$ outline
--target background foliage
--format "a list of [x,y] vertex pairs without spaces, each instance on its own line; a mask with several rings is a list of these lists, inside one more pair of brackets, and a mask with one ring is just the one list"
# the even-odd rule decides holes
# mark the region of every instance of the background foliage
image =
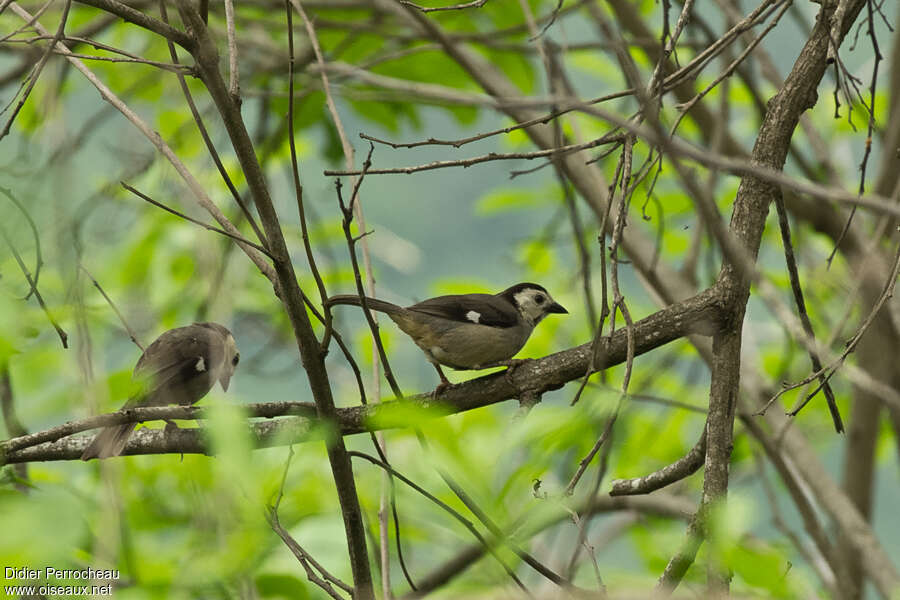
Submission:
[[[15,566],[121,568],[120,598],[325,598],[266,521],[266,510],[280,495],[279,520],[322,565],[346,582],[351,580],[340,510],[324,446],[320,441],[254,450],[241,407],[251,402],[312,400],[287,316],[269,283],[231,241],[141,201],[118,185],[123,180],[158,201],[209,223],[175,170],[59,56],[51,56],[0,148],[1,225],[10,242],[0,254],[0,359],[12,388],[11,405],[25,429],[35,431],[121,406],[139,352],[90,278],[97,280],[145,345],[167,328],[212,319],[232,327],[244,359],[227,395],[217,388],[203,403],[212,407],[206,429],[213,457],[185,454],[127,457],[102,463],[32,462],[26,473],[7,465],[0,493],[0,564]],[[570,406],[578,383],[547,393],[529,413],[510,402],[435,419],[411,412],[408,426],[384,432],[393,467],[473,522],[477,521],[439,475],[447,471],[481,507],[535,556],[582,587],[598,589],[597,571],[612,596],[646,592],[683,544],[685,524],[697,506],[703,482],[698,474],[660,492],[676,511],[625,505],[587,516],[595,480],[604,499],[611,479],[645,475],[686,455],[703,431],[711,375],[687,337],[638,357],[610,440],[571,498],[561,493],[617,406],[625,365],[595,374],[578,404]],[[538,281],[571,313],[542,323],[519,356],[539,357],[592,340],[605,250],[596,215],[543,157],[392,175],[367,175],[361,190],[377,296],[405,304],[443,293],[497,291],[519,281]],[[338,109],[360,163],[370,147],[357,134],[392,140],[458,139],[514,124],[482,88],[460,63],[383,2],[305,2],[326,60]],[[297,65],[293,132],[288,127],[288,61],[284,5],[266,0],[235,3],[243,115],[262,163],[301,288],[314,296],[291,182],[289,133],[296,139],[312,248],[330,294],[355,292],[331,170],[343,168],[343,153],[303,22],[294,14]],[[598,12],[615,25],[645,79],[655,67],[666,2],[630,3],[631,23],[615,3],[503,1],[476,8],[426,14],[448,35],[463,41],[542,112],[556,107],[528,17],[537,18],[575,96],[588,99],[631,87],[615,57],[616,41],[600,34]],[[685,577],[684,594],[701,593],[710,551],[732,572],[735,595],[784,598],[829,596],[834,585],[779,474],[740,422],[736,427],[727,505],[713,516],[712,536]],[[752,148],[767,102],[806,41],[819,5],[794,4],[736,73],[701,100],[715,130],[689,112],[677,135],[711,152],[737,155]],[[840,55],[863,88],[836,107],[827,76],[795,139],[786,173],[855,191],[860,175],[874,53],[863,26],[853,50]],[[162,136],[245,237],[254,236],[210,159],[174,74],[151,65],[92,60],[89,68]],[[817,210],[844,222],[847,209],[818,199],[813,211],[792,210],[793,243],[816,336],[837,352],[869,313],[858,292],[859,265],[842,253],[826,262],[837,241]],[[671,166],[634,188],[626,228],[656,243],[654,260],[703,289],[715,282],[723,257]],[[465,528],[430,501],[399,483],[395,491],[404,556],[414,582],[476,543]],[[771,387],[810,374],[808,354],[755,295],[745,317],[742,368]],[[871,525],[889,556],[900,556],[897,419],[885,413],[874,422],[873,466]],[[870,16],[885,56],[874,97],[875,133],[865,188],[896,168],[881,145],[898,123],[887,119],[897,94],[896,7],[872,1],[880,10]],[[155,62],[172,63],[164,38],[74,1],[64,29]],[[373,168],[403,167],[497,153],[532,153],[535,145],[519,130],[464,146],[374,147]],[[2,2],[0,72],[5,98],[14,107],[29,69],[47,46]],[[794,421],[836,479],[858,468],[818,396]],[[695,9],[676,50],[683,65],[757,5],[724,1]],[[437,381],[420,351],[388,322],[380,332],[404,393],[429,392]],[[487,557],[438,588],[441,597],[509,597],[518,592],[498,561]],[[379,504],[384,484],[381,469],[360,460],[353,465],[374,569],[378,570]],[[246,198],[247,183],[202,81],[186,78],[231,179]],[[757,265],[792,307],[777,218],[771,210]],[[337,325],[356,355],[372,395],[373,342],[358,310],[336,310]],[[659,296],[625,257],[617,268],[634,321],[657,311]],[[740,179],[691,162],[693,173],[728,219]],[[338,406],[360,403],[347,360],[333,346],[326,362]],[[612,126],[595,115],[576,111],[559,120],[570,139],[599,139]],[[496,551],[537,598],[561,592],[501,544]],[[742,38],[688,82],[696,92],[711,84],[752,38]],[[24,281],[13,247],[33,274],[50,313],[70,335],[66,350]],[[853,381],[840,370],[831,382],[846,420],[855,419]],[[212,3],[208,24],[228,72],[224,5]],[[579,154],[595,164],[607,186],[616,174],[618,152],[604,158],[601,147]],[[860,211],[850,233],[863,241],[878,230],[880,215]],[[397,596],[411,591],[402,575],[391,525],[390,573]],[[66,2],[49,2],[39,21],[54,33]],[[600,106],[626,118],[640,106],[631,95]],[[668,96],[659,117],[669,127],[681,113],[677,99]],[[579,244],[590,254],[590,299],[584,293]],[[115,54],[83,43],[70,43],[74,52],[109,57]],[[347,438],[350,448],[375,454],[367,435]],[[572,514],[589,521],[582,547]],[[641,166],[651,148],[639,141],[633,163]],[[890,257],[890,228],[874,251]],[[130,3],[159,19],[157,3]],[[420,446],[413,427],[422,427],[430,449]],[[666,16],[671,27],[682,6],[676,2]],[[887,331],[886,354],[900,343]],[[793,392],[779,401],[789,408],[798,396]],[[454,382],[482,375],[455,372]],[[39,3],[18,2],[34,15]],[[884,314],[898,314],[893,299]]]

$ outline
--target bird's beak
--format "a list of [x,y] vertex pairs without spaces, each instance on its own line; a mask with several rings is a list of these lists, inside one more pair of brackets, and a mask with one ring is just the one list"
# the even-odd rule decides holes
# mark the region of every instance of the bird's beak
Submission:
[[568,311],[558,303],[554,302],[547,307],[547,313],[553,313],[568,314]]
[[227,392],[228,390],[232,373],[226,372],[220,376],[219,381],[224,391]]

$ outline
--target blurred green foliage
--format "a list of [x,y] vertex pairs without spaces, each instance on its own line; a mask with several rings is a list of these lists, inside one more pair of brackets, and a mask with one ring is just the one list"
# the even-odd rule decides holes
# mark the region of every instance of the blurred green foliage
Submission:
[[[30,463],[28,495],[17,490],[9,466],[0,485],[0,564],[15,566],[121,568],[116,598],[323,598],[265,519],[280,494],[279,518],[292,535],[333,574],[349,582],[343,527],[320,428],[297,444],[286,476],[287,447],[252,450],[243,403],[311,399],[290,326],[271,285],[230,241],[145,204],[118,187],[119,179],[207,223],[174,170],[115,115],[80,133],[79,125],[106,108],[84,80],[52,60],[15,123],[16,149],[4,139],[0,180],[27,206],[40,231],[44,262],[39,285],[50,311],[71,336],[65,351],[33,298],[10,251],[0,251],[0,365],[8,365],[18,417],[31,432],[120,406],[129,393],[131,370],[140,352],[80,267],[90,270],[146,344],[162,331],[197,320],[218,319],[232,327],[244,358],[227,396],[218,389],[202,402],[211,408],[206,424],[212,456],[139,456],[97,462]],[[519,356],[539,357],[590,341],[593,330],[584,306],[577,254],[561,189],[549,168],[509,183],[508,171],[537,165],[526,162],[366,180],[362,188],[371,240],[388,232],[423,255],[421,263],[374,258],[379,295],[406,304],[435,294],[498,291],[518,281],[540,281],[572,314],[543,321]],[[531,539],[521,534],[527,527],[581,507],[598,472],[592,467],[572,498],[561,495],[579,460],[590,450],[618,402],[622,366],[595,375],[578,404],[570,408],[576,384],[546,395],[528,414],[508,403],[448,416],[441,410],[392,409],[374,423],[385,427],[392,466],[473,522],[477,521],[438,474],[449,473],[498,524],[513,529],[516,542],[564,566],[578,535],[572,520],[556,520]],[[702,432],[708,374],[689,344],[679,342],[636,360],[633,380],[616,425],[601,494],[610,479],[648,473],[686,454]],[[248,34],[245,60],[257,69],[241,71],[246,100],[242,112],[257,140],[301,285],[315,304],[319,299],[306,261],[289,170],[284,15],[250,3],[236,3],[240,31]],[[795,598],[822,593],[812,568],[773,526],[752,459],[760,451],[737,432],[730,503],[714,524],[715,542],[734,574],[734,592],[756,597]],[[314,70],[298,72],[294,126],[314,254],[330,293],[355,291],[332,182],[321,169],[343,166],[343,155]],[[340,109],[361,162],[360,130],[393,139],[459,138],[510,123],[477,106],[417,100],[367,83],[333,77]],[[149,67],[92,61],[90,67],[156,129],[248,239],[254,234],[223,186],[172,75]],[[317,7],[320,44],[335,59],[411,85],[434,85],[475,95],[483,93],[453,59],[415,39],[404,45],[363,30],[351,37],[332,23],[366,23],[369,12],[352,7]],[[699,229],[694,205],[664,173],[651,193],[647,179],[635,191],[629,225],[659,236],[659,258],[679,268],[700,239],[699,283],[712,281],[720,256]],[[611,535],[596,550],[605,581],[612,590],[648,589],[684,539],[684,522],[642,515],[621,535]],[[394,481],[405,557],[416,579],[475,541],[459,522],[399,481]],[[795,378],[808,372],[808,358],[791,345],[759,306],[751,306],[748,339],[754,359],[771,378]],[[826,328],[838,319],[841,263],[824,272],[829,242],[814,232],[800,231],[807,291],[816,298],[813,322]],[[504,40],[524,45],[529,42],[521,11],[490,1],[481,10],[443,13],[436,19],[446,30],[462,34],[516,27]],[[418,349],[382,317],[382,339],[404,393],[429,391],[437,379]],[[543,70],[535,57],[482,44],[476,50],[525,95],[543,94]],[[531,148],[519,131],[473,146],[471,153],[376,149],[376,164],[411,164]],[[442,597],[499,597],[512,587],[499,562],[487,557],[445,588]],[[352,350],[372,401],[373,344],[358,309],[335,310],[337,327]],[[601,95],[625,88],[618,66],[599,53],[577,53],[569,62]],[[99,39],[157,61],[170,61],[166,45],[123,22],[104,29]],[[383,473],[368,462],[354,462],[373,552]],[[332,343],[327,364],[339,406],[356,405],[359,399],[353,370]],[[2,224],[33,273],[36,247],[23,215],[2,200]],[[736,133],[751,141],[759,123],[752,97],[738,84],[728,87]],[[637,320],[656,308],[625,261],[618,268],[632,315]],[[760,265],[782,288],[786,285],[777,227],[767,228]],[[227,137],[200,81],[187,80],[218,149],[228,148]],[[709,182],[725,215],[736,192],[736,179],[721,177]],[[593,224],[582,237],[593,253],[593,299],[600,301],[599,246]],[[831,427],[825,410],[811,405],[803,414],[803,426],[824,434]],[[497,551],[536,590],[543,584],[508,547]],[[72,32],[94,21],[100,12],[75,3],[67,27]],[[595,586],[592,562],[582,554],[573,574],[578,585]],[[572,114],[582,135],[605,134],[607,124]],[[615,528],[614,515],[600,515],[587,530],[597,539]],[[223,163],[239,191],[246,187],[234,156],[223,149]],[[674,491],[696,501],[701,478],[692,476]],[[351,448],[374,454],[370,440],[361,434],[347,439]],[[211,15],[212,31],[222,41],[225,23],[220,10]],[[407,589],[392,551],[392,575],[397,592]],[[0,16],[0,32],[20,26],[8,10]],[[849,386],[833,380],[840,404],[846,406]],[[700,132],[686,119],[679,133],[694,140]],[[537,13],[551,12],[556,2],[528,2]],[[612,109],[629,116],[635,105],[626,99]],[[706,574],[695,564],[687,581],[701,583]],[[599,165],[609,178],[616,170],[614,158]],[[817,106],[809,118],[824,123],[827,110]],[[595,215],[579,204],[579,219],[592,223]],[[642,52],[633,52],[639,66],[653,68]],[[647,158],[647,147],[637,146],[635,165]],[[699,411],[670,406],[667,399],[688,403]],[[482,375],[454,371],[454,382]],[[645,15],[658,10],[657,2],[643,1]],[[41,20],[50,23],[60,7],[52,6]],[[413,429],[421,429],[429,445],[421,446]],[[840,135],[854,133],[845,122],[837,123]],[[380,60],[402,49],[410,52],[393,60]],[[842,153],[853,141],[834,141]],[[380,397],[392,397],[382,379]]]

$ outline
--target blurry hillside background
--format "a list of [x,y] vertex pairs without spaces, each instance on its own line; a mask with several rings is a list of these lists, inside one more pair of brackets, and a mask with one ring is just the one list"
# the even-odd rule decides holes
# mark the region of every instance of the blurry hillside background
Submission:
[[[122,189],[121,181],[203,222],[211,222],[170,164],[61,57],[52,56],[0,148],[0,223],[10,245],[0,244],[0,347],[18,420],[30,433],[121,406],[139,351],[87,273],[98,281],[145,345],[166,329],[208,319],[233,330],[243,358],[227,395],[217,388],[200,404],[215,407],[209,425],[214,458],[200,455],[147,455],[88,463],[69,461],[31,463],[26,475],[5,466],[0,493],[0,564],[14,566],[117,567],[124,573],[116,598],[325,598],[263,518],[280,491],[289,448],[251,450],[242,415],[229,407],[260,401],[312,401],[287,317],[267,281],[230,240],[163,211]],[[495,292],[522,280],[542,283],[570,314],[550,317],[538,327],[519,357],[539,357],[591,341],[593,328],[584,297],[571,212],[552,166],[516,175],[546,163],[539,158],[389,175],[367,175],[360,192],[378,297],[404,305],[443,293]],[[529,527],[583,501],[597,478],[596,462],[572,497],[560,497],[579,461],[595,442],[616,405],[623,376],[621,365],[594,376],[579,403],[570,407],[578,382],[549,393],[525,416],[515,400],[420,423],[433,449],[426,455],[410,427],[384,432],[394,467],[458,510],[466,509],[440,479],[435,464],[450,472],[495,520],[508,526],[526,512]],[[819,556],[779,476],[738,423],[722,541],[735,595],[755,597],[830,597]],[[703,431],[710,372],[686,339],[636,357],[628,397],[615,424],[599,494],[604,496],[612,479],[644,475],[685,455]],[[236,3],[243,116],[257,144],[302,288],[317,299],[302,244],[286,137],[287,73],[284,5],[261,0]],[[355,292],[331,170],[345,166],[302,21],[295,13],[296,79],[296,139],[311,239],[330,294]],[[336,103],[360,167],[369,149],[360,132],[395,142],[466,137],[513,124],[494,109],[379,87],[349,69],[329,71]],[[306,3],[326,58],[383,76],[484,95],[460,68],[440,51],[402,52],[430,41],[405,37],[391,13],[366,2]],[[625,510],[594,515],[585,534],[603,581],[613,597],[649,589],[683,541],[687,519],[698,503],[703,476],[699,473],[663,491],[686,512],[683,519]],[[164,137],[218,205],[252,237],[204,147],[174,74],[142,64],[87,61],[88,66]],[[338,577],[351,580],[343,527],[323,443],[295,443],[279,509],[280,520],[307,551]],[[840,255],[827,267],[834,240],[793,218],[801,281],[817,336],[837,352],[867,314],[853,305],[854,270]],[[695,273],[697,290],[715,281],[722,259],[667,166],[645,207],[642,190],[631,202],[628,225],[658,237],[659,260],[680,269],[700,242]],[[518,29],[477,48],[529,97],[547,96],[547,78],[518,3],[503,0],[472,9],[425,15],[457,33]],[[543,38],[571,51],[564,54],[567,75],[583,100],[629,87],[583,2],[566,2]],[[401,542],[413,582],[476,542],[458,522],[423,497],[398,483]],[[868,117],[855,98],[852,127],[845,97],[836,120],[830,73],[808,118],[827,146],[827,165],[799,139],[795,141],[826,182],[856,191]],[[772,386],[809,375],[809,357],[758,298],[750,297],[742,359]],[[885,416],[877,429],[872,527],[896,565],[900,550],[898,428]],[[465,145],[395,149],[376,143],[372,168],[403,167],[483,155],[535,150],[521,130]],[[596,588],[595,563],[569,518],[521,541],[542,560],[586,588]],[[879,64],[875,139],[867,175],[869,191],[883,161],[880,135],[898,91],[897,37],[876,14],[875,28],[885,60]],[[728,132],[749,151],[762,116],[743,80],[734,76],[703,100],[726,119]],[[438,378],[417,347],[385,317],[380,330],[401,388],[407,394],[431,392]],[[800,1],[790,8],[760,46],[784,77],[805,41],[819,5]],[[821,394],[795,418],[833,478],[842,481],[848,437],[835,434]],[[437,597],[514,598],[518,592],[498,562],[487,557],[439,588]],[[689,23],[677,47],[681,64],[726,29],[725,5],[746,16],[757,4],[722,0]],[[35,63],[47,42],[22,43],[36,33],[28,28],[0,44],[3,104],[16,101],[25,60]],[[376,580],[382,472],[366,462],[353,462]],[[161,38],[120,20],[100,30],[96,39],[157,61],[171,62]],[[337,307],[336,322],[358,360],[371,395],[372,342],[359,308]],[[793,308],[774,206],[771,211],[758,263]],[[219,118],[199,81],[187,78],[207,126],[241,194],[247,189]],[[11,244],[33,274],[37,248],[31,225],[13,198],[25,207],[40,240],[39,292],[70,340],[66,350],[29,290]],[[634,321],[659,309],[656,301],[625,260],[618,265],[623,291]],[[863,26],[853,52],[845,41],[840,55],[867,99],[874,54]],[[600,253],[595,216],[576,198],[574,206],[591,258],[593,302],[600,301]],[[339,407],[358,404],[355,379],[335,345],[326,360]],[[692,165],[728,220],[739,179]],[[538,598],[561,592],[502,545],[499,552]],[[71,35],[103,18],[101,11],[73,1],[65,30]],[[664,3],[630,2],[658,45]],[[845,420],[852,421],[853,387],[840,370],[831,381]],[[214,1],[208,18],[227,73],[224,7]],[[585,140],[601,136],[610,126],[586,114],[570,118]],[[745,47],[739,42],[694,82],[700,91]],[[702,594],[705,547],[678,594]],[[391,577],[397,597],[411,590],[400,569],[391,525]],[[775,91],[751,53],[747,67],[765,102]],[[0,37],[22,28],[22,19],[6,6],[0,15]],[[51,2],[39,21],[54,34],[65,2]],[[627,41],[637,38],[602,1],[599,6]],[[678,134],[702,146],[699,127],[688,117]],[[647,78],[655,65],[634,43],[630,51]],[[627,98],[600,105],[627,117],[636,107]],[[874,230],[878,216],[861,210],[853,222],[864,231]],[[347,437],[348,446],[374,454],[369,436]],[[533,15],[550,16],[557,2],[528,2]],[[897,4],[880,3],[880,12],[896,28]],[[609,179],[615,170],[616,154],[598,163]],[[663,117],[672,125],[675,99],[666,98]],[[134,2],[143,12],[159,17],[156,3]],[[446,371],[454,382],[484,374]],[[83,43],[76,52],[113,56]],[[796,391],[770,409],[791,408]],[[668,19],[673,24],[683,5],[675,1]],[[17,2],[34,15],[39,3]],[[793,157],[785,171],[801,172]]]

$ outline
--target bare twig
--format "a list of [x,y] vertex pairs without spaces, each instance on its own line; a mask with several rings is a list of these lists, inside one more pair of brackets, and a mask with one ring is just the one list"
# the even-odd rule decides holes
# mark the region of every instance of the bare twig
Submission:
[[[5,360],[0,363],[0,408],[8,434],[12,437],[19,437],[27,435],[27,431],[16,413],[9,366],[9,362]],[[18,479],[15,483],[15,488],[26,494],[30,488],[27,463],[14,466],[14,471]]]
[[276,512],[273,508],[267,516],[271,527],[295,556],[303,567],[309,580],[323,590],[331,597],[337,600],[345,600],[346,596],[340,595],[331,583],[339,582],[337,586],[352,596],[353,588],[329,573],[304,549],[297,542],[280,523]]
[[233,101],[240,106],[241,101],[240,92],[240,83],[238,67],[238,54],[235,26],[234,13],[234,0],[224,0],[226,21],[229,74],[229,82],[228,89]]
[[0,140],[7,136],[11,129],[12,125],[31,93],[57,43],[63,38],[72,0],[65,0],[65,1],[59,25],[55,34],[32,70],[27,84],[18,102],[9,117],[0,134]]
[[470,137],[453,140],[443,140],[432,138],[422,141],[404,143],[387,141],[361,132],[360,138],[389,146],[394,149],[407,148],[412,148],[430,145],[443,145],[457,147],[498,135],[510,133],[517,130],[540,124],[544,124],[570,112],[578,110],[582,107],[630,96],[634,93],[630,89],[622,92],[617,92],[582,102],[566,102],[557,110],[511,126],[493,130]]
[[68,348],[68,335],[61,327],[46,305],[42,296],[38,290],[30,272],[24,262],[21,256],[13,244],[5,228],[0,225],[0,233],[16,260],[38,303],[47,317],[50,323],[56,331],[64,348]]
[[606,440],[611,434],[620,410],[627,395],[631,377],[634,355],[634,324],[619,286],[618,271],[618,250],[624,231],[631,194],[634,188],[631,182],[632,151],[634,142],[634,136],[626,136],[622,156],[623,172],[619,186],[621,190],[618,196],[612,240],[609,251],[611,270],[610,278],[613,296],[611,336],[615,329],[615,314],[618,309],[624,318],[627,343],[627,351],[621,391],[614,411],[608,420],[603,432],[587,455],[580,461],[579,466],[566,488],[565,494],[570,496],[587,467]]
[[[804,299],[791,239],[790,226],[783,198],[781,192],[776,192],[774,201],[778,216],[786,263],[792,291],[797,307],[797,311],[805,332],[812,341],[815,337]],[[840,413],[837,407],[834,394],[824,374],[819,376],[820,386],[824,393],[836,432],[841,434],[844,430]],[[822,368],[821,361],[818,354],[814,349],[809,349],[809,355],[813,370],[819,372]],[[811,394],[800,406],[791,411],[792,415],[796,415],[812,396]]]
[[[238,205],[254,232],[257,238],[264,247],[268,246],[267,240],[245,202],[238,191],[224,166],[200,114],[184,76],[179,74],[178,78],[181,89],[199,131],[220,175],[228,188],[233,198]],[[178,64],[178,57],[173,41],[167,41],[169,51],[172,62]],[[164,22],[168,23],[168,17],[164,0],[160,0],[159,8],[161,16]]]
[[115,15],[123,20],[134,24],[177,44],[186,50],[192,51],[195,45],[194,40],[183,32],[149,16],[137,9],[116,0],[78,0],[82,4],[89,5]]
[[25,207],[16,197],[10,189],[0,187],[0,193],[3,193],[19,210],[23,215],[27,221],[31,230],[35,245],[35,266],[33,276],[33,284],[31,289],[24,298],[26,301],[35,292],[40,279],[40,273],[43,263],[41,249],[40,236],[36,224],[28,211]]
[[638,478],[612,480],[610,495],[615,496],[642,494],[646,494],[681,480],[693,474],[702,466],[706,452],[706,431],[704,430],[699,440],[684,457],[652,473]]
[[162,209],[187,221],[211,231],[215,232],[256,249],[270,258],[273,258],[269,251],[264,247],[241,236],[207,224],[188,216],[157,201],[144,194],[135,188],[124,182],[120,182],[122,187],[149,203]]
[[266,515],[267,520],[272,528],[293,553],[305,570],[309,579],[336,600],[344,600],[344,597],[337,593],[332,584],[353,596],[353,588],[329,572],[304,549],[296,541],[281,524],[278,517],[278,511],[283,495],[289,469],[294,455],[293,446],[290,446],[277,496],[274,504],[269,506]]
[[407,0],[399,0],[400,4],[410,7],[425,13],[444,11],[463,10],[471,8],[480,8],[489,0],[472,0],[469,2],[452,5],[444,7],[424,7]]
[[[544,150],[530,152],[510,153],[496,153],[465,159],[441,161],[436,161],[422,165],[407,167],[376,169],[368,169],[366,173],[374,175],[383,174],[408,174],[451,167],[467,167],[482,163],[503,160],[531,160],[539,158],[559,156],[621,141],[620,136],[612,134],[608,134],[602,137],[588,142]],[[327,176],[345,176],[362,175],[362,170],[348,170],[326,170],[322,173]]]
[[83,265],[79,264],[79,268],[85,273],[115,313],[126,330],[131,340],[136,346],[143,351],[145,348],[138,339],[137,335],[127,322],[123,315],[113,301],[107,294],[96,279],[92,275]]
[[[683,498],[666,494],[656,494],[651,496],[624,498],[612,498],[601,496],[586,498],[574,507],[574,510],[584,518],[594,515],[616,511],[626,511],[636,514],[658,516],[663,518],[687,520],[693,515],[694,505]],[[473,564],[484,555],[484,547],[478,544],[474,544],[464,549],[420,580],[420,591],[403,596],[404,600],[411,600],[422,597],[438,588]],[[571,520],[571,514],[568,509],[562,508],[531,523],[521,518],[515,520],[517,537],[525,540],[532,539],[536,534]]]
[[349,451],[349,455],[361,458],[389,472],[396,478],[422,495],[441,508],[464,526],[479,542],[487,551],[493,555],[509,576],[524,593],[531,597],[526,587],[488,541],[477,529],[472,522],[457,511],[411,480],[404,476],[389,465],[373,457],[361,452]]
[[[234,234],[240,233],[212,201],[202,186],[161,137],[87,68],[81,60],[68,55],[70,51],[58,43],[57,48],[67,59],[98,91],[103,99],[115,108],[143,134],[172,165],[182,178],[200,205],[226,230]],[[138,22],[147,17],[141,12],[124,6],[114,0],[92,0],[86,3],[106,10],[108,5],[110,11],[131,22]],[[241,244],[242,249],[264,275],[272,281],[276,280],[275,273],[270,264],[252,247]],[[193,47],[193,43],[187,36],[163,23],[150,19],[168,30],[175,32],[172,37],[163,33],[157,32],[188,48]],[[21,18],[28,21],[34,18],[14,1],[9,7]],[[49,35],[48,31],[35,21],[32,26],[43,35]]]

